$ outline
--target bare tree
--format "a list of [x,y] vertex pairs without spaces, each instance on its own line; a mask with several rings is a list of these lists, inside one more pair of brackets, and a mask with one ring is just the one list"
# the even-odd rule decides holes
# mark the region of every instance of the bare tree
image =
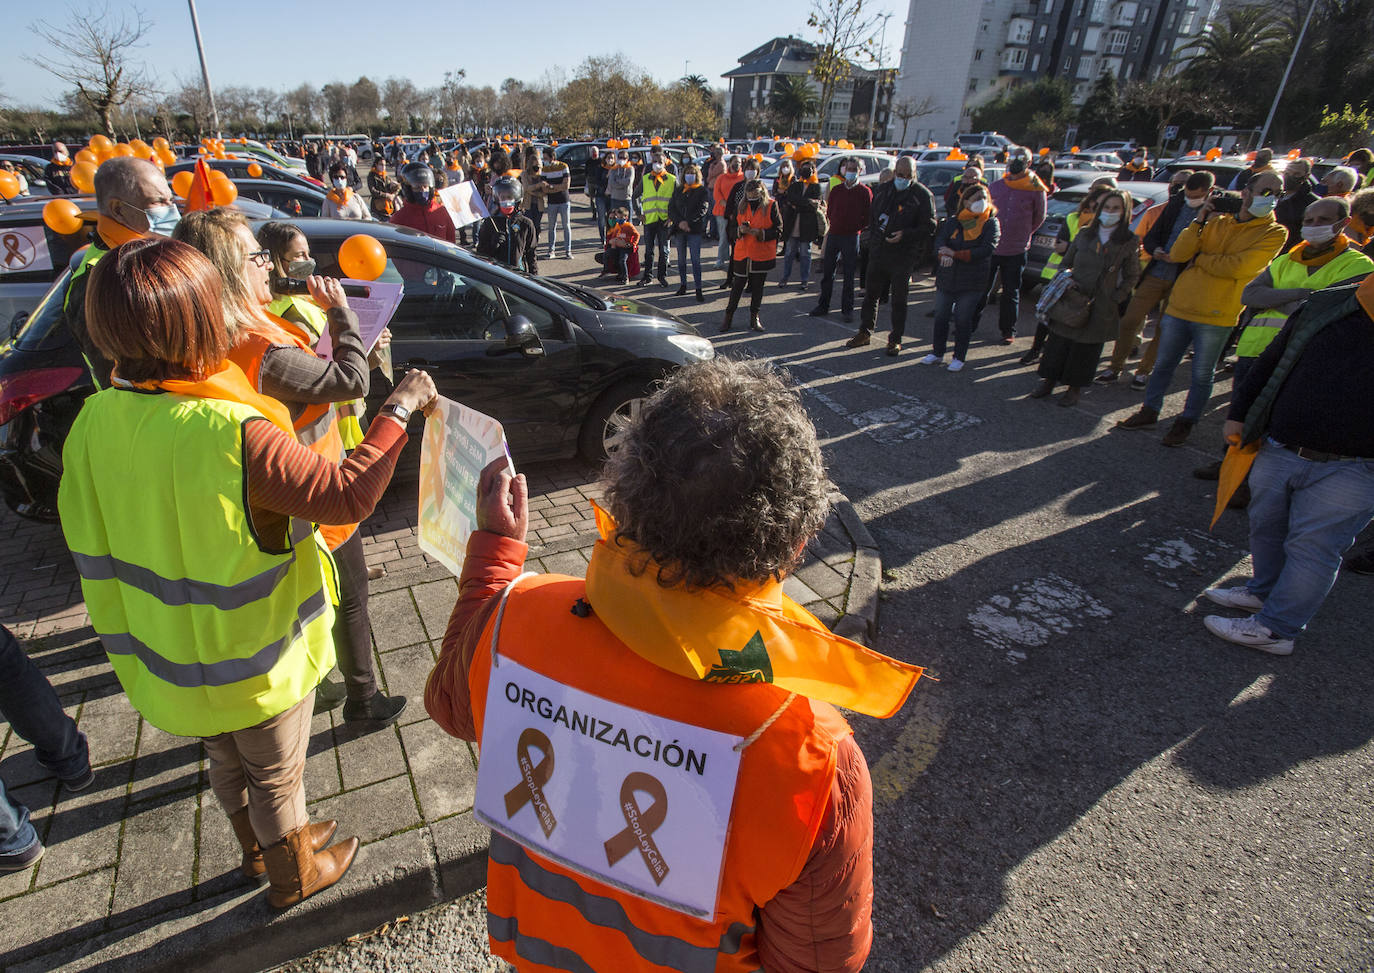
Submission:
[[913,120],[934,113],[940,109],[932,96],[928,95],[918,101],[907,98],[892,105],[892,114],[902,121],[903,125],[901,143],[905,147],[909,123]]
[[112,13],[107,3],[80,11],[71,7],[58,24],[40,21],[30,25],[30,31],[52,48],[54,53],[43,56],[25,56],[30,62],[75,87],[80,97],[98,117],[102,129],[107,136],[114,137],[113,113],[133,96],[151,93],[154,86],[142,65],[131,56],[153,24],[140,9],[132,6]]
[[171,98],[171,106],[182,115],[187,116],[189,133],[195,139],[207,129],[210,116],[210,107],[208,95],[202,81],[198,79],[178,79],[178,86]]
[[839,86],[851,78],[854,61],[860,57],[874,61],[873,48],[880,16],[870,12],[872,6],[864,0],[813,0],[807,23],[820,37],[819,49],[810,72],[820,86],[819,137],[824,138],[834,95]]

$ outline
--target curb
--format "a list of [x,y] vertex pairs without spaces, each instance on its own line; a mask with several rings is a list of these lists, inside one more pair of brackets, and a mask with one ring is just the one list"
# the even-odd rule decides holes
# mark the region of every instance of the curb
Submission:
[[851,501],[843,494],[836,491],[830,497],[833,509],[853,544],[855,555],[854,566],[846,599],[846,612],[833,627],[834,633],[869,646],[877,636],[879,595],[882,572],[881,557],[876,541],[857,513]]

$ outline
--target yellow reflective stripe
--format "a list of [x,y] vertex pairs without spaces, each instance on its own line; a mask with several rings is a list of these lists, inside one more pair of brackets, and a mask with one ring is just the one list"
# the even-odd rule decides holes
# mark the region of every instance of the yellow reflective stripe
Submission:
[[167,659],[130,633],[98,633],[104,648],[110,655],[132,655],[156,678],[180,688],[198,688],[228,685],[265,675],[272,670],[289,647],[304,636],[303,629],[328,611],[328,601],[323,589],[317,589],[299,607],[290,632],[246,658],[226,659],[214,662],[177,663]]
[[[629,944],[645,961],[686,973],[714,973],[717,952],[715,948],[700,946],[672,936],[649,932],[634,925],[620,902],[612,898],[589,893],[569,877],[550,872],[528,855],[522,846],[497,832],[492,833],[488,854],[494,863],[515,867],[520,879],[530,889],[547,898],[574,906],[588,923],[617,931],[624,935]],[[520,937],[518,929],[512,926],[513,935]],[[517,939],[517,954],[521,950]]]

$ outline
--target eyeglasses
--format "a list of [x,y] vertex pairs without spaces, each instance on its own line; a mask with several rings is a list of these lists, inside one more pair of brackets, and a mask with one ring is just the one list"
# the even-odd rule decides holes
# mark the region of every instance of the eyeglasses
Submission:
[[268,248],[247,253],[245,259],[260,268],[266,268],[271,262],[271,252]]

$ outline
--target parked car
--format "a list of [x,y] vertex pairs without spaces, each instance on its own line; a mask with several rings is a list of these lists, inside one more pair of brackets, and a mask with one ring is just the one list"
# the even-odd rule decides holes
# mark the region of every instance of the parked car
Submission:
[[[1183,156],[1164,162],[1154,173],[1155,180],[1168,181],[1173,173],[1183,169],[1211,172],[1215,176],[1217,188],[1227,189],[1238,174],[1250,167],[1251,161],[1243,156],[1223,156],[1210,160],[1202,156]],[[1335,160],[1314,160],[1313,173],[1319,179],[1340,163]],[[1286,157],[1275,157],[1272,162],[1273,169],[1281,175],[1289,161]]]
[[[940,160],[918,164],[916,168],[916,178],[931,191],[936,201],[937,216],[941,219],[945,217],[943,198],[953,180],[962,173],[967,163],[963,161]],[[984,168],[985,178],[989,183],[1001,178],[1005,173],[1005,166],[998,164],[987,164]]]
[[[311,177],[303,171],[288,170],[256,159],[244,158],[233,159],[209,159],[205,160],[208,167],[215,171],[222,172],[232,180],[236,182],[242,179],[258,179],[278,181],[322,190],[325,186],[322,182]],[[189,159],[166,168],[166,174],[169,180],[177,173],[183,171],[195,171],[196,159]],[[260,175],[255,176],[250,173],[249,166],[255,164],[262,170]]]
[[981,132],[956,134],[954,144],[966,150],[988,150],[994,155],[999,152],[1006,151],[1009,155],[1018,152],[1025,154],[1030,154],[1028,149],[1015,143],[1007,137],[994,131],[985,131]]
[[[1053,250],[1055,241],[1067,215],[1075,211],[1089,191],[1089,184],[1085,183],[1077,187],[1062,189],[1051,196],[1047,203],[1046,220],[1032,237],[1023,278],[1023,287],[1032,287],[1041,280],[1041,274]],[[1152,206],[1165,201],[1168,197],[1168,182],[1132,182],[1123,187],[1132,195],[1133,207],[1130,219],[1132,230],[1136,227],[1146,211]]]
[[319,217],[327,193],[318,187],[277,180],[263,179],[244,179],[232,178],[240,198],[254,200],[270,206],[273,210],[290,218]]
[[[308,238],[320,273],[337,275],[337,250],[348,236],[361,231],[378,238],[388,251],[388,265],[380,280],[404,283],[404,296],[389,326],[392,333],[391,355],[398,373],[415,366],[431,372],[440,393],[501,420],[517,464],[579,454],[595,461],[614,449],[626,425],[656,381],[683,364],[713,356],[712,346],[688,322],[651,305],[575,284],[518,273],[416,231],[381,224],[309,219],[296,221]],[[0,491],[9,507],[27,518],[52,521],[56,516],[56,492],[61,473],[61,449],[74,418],[92,389],[78,346],[63,324],[62,307],[69,272],[64,269],[35,311],[0,355]],[[388,380],[373,381],[369,402],[373,411],[391,390]]]
[[0,162],[10,162],[18,173],[23,175],[28,183],[29,196],[51,196],[45,176],[47,161],[39,157],[23,154],[0,154]]
[[[839,176],[841,163],[847,158],[857,157],[862,166],[859,182],[873,189],[877,185],[881,172],[894,166],[896,158],[875,150],[844,150],[827,148],[821,150],[813,160],[816,164],[823,199],[828,195],[831,179]],[[770,184],[776,178],[782,160],[780,158],[765,164],[760,176]]]

